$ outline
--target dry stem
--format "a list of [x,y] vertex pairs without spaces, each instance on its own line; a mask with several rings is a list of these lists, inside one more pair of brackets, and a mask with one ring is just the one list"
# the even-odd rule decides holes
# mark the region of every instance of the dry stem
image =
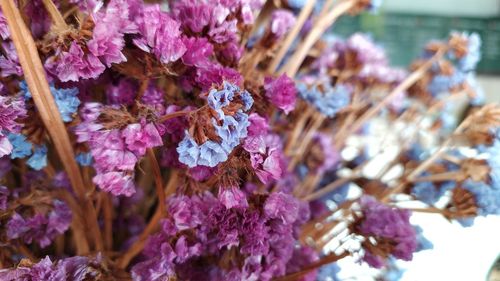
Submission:
[[13,0],[0,0],[0,5],[8,24],[13,42],[17,51],[20,63],[33,99],[44,124],[52,139],[55,147],[72,185],[78,197],[87,213],[86,219],[86,223],[93,237],[93,240],[97,250],[102,250],[103,248],[100,230],[97,223],[97,216],[93,205],[86,194],[84,183],[77,164],[75,160],[72,146],[65,126],[62,120],[45,76],[45,72],[36,47],[35,43],[29,30],[22,19],[21,15]]

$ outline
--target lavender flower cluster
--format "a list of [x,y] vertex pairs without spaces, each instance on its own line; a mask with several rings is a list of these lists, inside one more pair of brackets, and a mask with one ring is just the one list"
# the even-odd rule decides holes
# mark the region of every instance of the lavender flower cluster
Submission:
[[[334,280],[339,268],[335,262],[349,256],[378,269],[380,275],[393,271],[394,259],[411,260],[415,252],[431,248],[420,227],[409,222],[413,210],[434,213],[469,226],[475,217],[500,214],[500,107],[485,104],[473,74],[480,59],[481,40],[477,34],[452,32],[446,40],[432,40],[407,70],[391,66],[384,49],[366,35],[358,32],[347,38],[334,37],[327,29],[339,16],[378,11],[382,2],[371,0],[318,1],[314,7],[310,1],[216,0],[173,0],[160,3],[137,0],[36,0],[24,2],[1,0],[0,13],[0,280],[305,280]],[[382,134],[397,140],[397,155],[380,163],[383,147],[377,148],[366,140]],[[455,98],[468,100],[465,119],[458,121],[449,108]],[[376,160],[377,176],[368,176],[364,169]],[[423,133],[436,136],[432,146],[420,137]],[[403,171],[389,182],[386,175],[394,169]],[[420,209],[404,205],[411,200],[420,202]],[[378,123],[388,124],[389,132],[378,131]]]

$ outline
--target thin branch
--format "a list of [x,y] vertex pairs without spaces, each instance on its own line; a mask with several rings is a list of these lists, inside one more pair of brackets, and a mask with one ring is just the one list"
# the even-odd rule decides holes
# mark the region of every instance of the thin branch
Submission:
[[275,72],[279,65],[282,60],[288,51],[291,45],[294,41],[302,28],[305,22],[313,10],[316,2],[316,0],[308,0],[306,4],[305,4],[296,20],[296,22],[294,26],[289,32],[283,41],[280,48],[272,60],[268,68],[269,73]]
[[164,215],[166,213],[165,200],[166,199],[162,176],[159,165],[154,152],[153,149],[149,148],[147,150],[148,157],[150,161],[154,176],[157,196],[158,196],[158,205],[160,212],[160,213]]
[[43,3],[46,9],[49,14],[54,25],[55,30],[58,31],[68,30],[69,28],[60,12],[59,11],[57,7],[53,2],[52,0],[42,0]]
[[391,102],[394,97],[400,93],[405,91],[418,81],[432,66],[435,62],[441,58],[446,52],[448,48],[441,48],[433,57],[428,60],[417,69],[413,72],[403,81],[386,96],[385,95],[384,99],[372,107],[359,118],[355,122],[350,128],[350,129],[346,135],[348,136],[353,134],[361,128],[366,122],[374,117]]
[[8,24],[11,34],[12,40],[15,46],[23,72],[30,91],[41,118],[54,143],[56,149],[73,187],[84,208],[87,212],[86,221],[88,227],[93,235],[95,245],[97,250],[103,250],[100,231],[97,222],[97,216],[93,204],[87,197],[85,188],[80,171],[74,157],[73,149],[65,126],[62,120],[45,76],[45,72],[32,36],[29,30],[22,19],[21,15],[13,0],[0,0],[0,5]]
[[348,11],[356,4],[357,0],[346,0],[339,3],[328,12],[323,18],[319,19],[295,52],[284,67],[280,69],[279,73],[286,73],[290,77],[294,77],[308,53],[311,48],[324,33],[336,20],[340,16]]

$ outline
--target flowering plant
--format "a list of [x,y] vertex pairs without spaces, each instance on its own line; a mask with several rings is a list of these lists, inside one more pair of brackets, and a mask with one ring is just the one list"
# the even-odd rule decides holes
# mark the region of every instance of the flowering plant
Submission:
[[[156,3],[137,0],[0,0],[0,176],[0,280],[327,280],[333,263],[350,255],[376,268],[388,267],[393,259],[411,260],[413,253],[427,247],[420,228],[410,223],[411,212],[431,212],[468,225],[474,217],[500,213],[500,169],[500,107],[482,104],[482,94],[475,81],[474,70],[480,58],[480,39],[476,34],[453,32],[444,41],[431,41],[407,71],[390,66],[384,50],[363,33],[344,39],[331,36],[326,30],[342,15],[376,11],[381,3],[375,0],[308,1],[216,0],[171,1]],[[380,122],[391,128],[382,139],[395,139],[393,156],[384,155],[385,145],[372,144],[366,139],[380,134]],[[454,100],[465,100],[469,108],[460,121],[449,112]],[[407,204],[416,201],[421,202],[418,208]],[[426,141],[425,135],[433,135],[432,141]]]

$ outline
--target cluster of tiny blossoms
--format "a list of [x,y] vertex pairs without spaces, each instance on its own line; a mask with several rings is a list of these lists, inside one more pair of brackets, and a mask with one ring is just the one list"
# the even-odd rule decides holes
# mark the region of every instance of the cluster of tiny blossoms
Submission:
[[[384,49],[365,34],[357,33],[345,39],[333,35],[327,28],[339,16],[378,11],[382,1],[368,0],[315,1],[275,0],[174,0],[161,2],[136,0],[34,0],[23,3],[11,0],[0,1],[0,280],[125,280],[144,281],[177,280],[334,280],[338,268],[335,262],[349,256],[380,270],[378,278],[394,269],[394,259],[411,260],[416,251],[432,248],[419,226],[410,224],[411,211],[434,213],[470,226],[475,217],[500,214],[500,107],[485,105],[474,75],[481,52],[481,40],[477,34],[453,32],[444,41],[432,40],[407,70],[391,66]],[[396,155],[380,157],[385,149],[367,141],[379,136],[398,140]],[[461,119],[453,114],[455,100],[466,100],[466,115]],[[403,171],[388,181],[386,175],[394,170]],[[424,135],[434,135],[433,142],[425,141]],[[366,168],[375,166],[375,172],[365,173]],[[381,132],[381,122],[391,129]]]

